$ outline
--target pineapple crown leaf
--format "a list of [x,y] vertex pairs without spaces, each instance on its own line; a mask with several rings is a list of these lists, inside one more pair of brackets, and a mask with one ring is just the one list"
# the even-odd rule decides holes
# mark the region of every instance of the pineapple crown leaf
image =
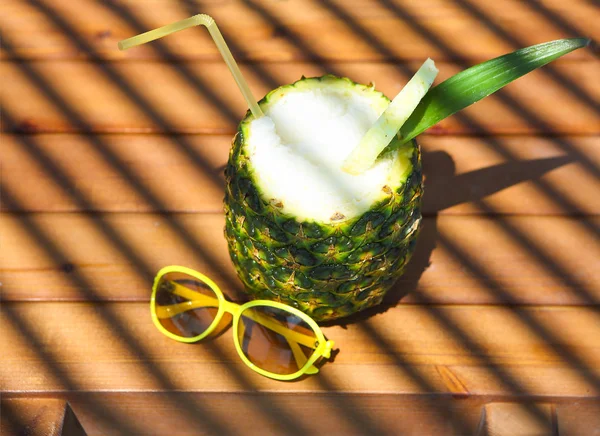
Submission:
[[590,45],[590,39],[584,38],[572,38],[552,41],[520,49],[516,51],[487,61],[469,68],[451,77],[440,84],[430,89],[418,105],[415,110],[400,129],[401,142],[407,142],[445,118],[463,109],[497,91],[512,81],[572,51]]

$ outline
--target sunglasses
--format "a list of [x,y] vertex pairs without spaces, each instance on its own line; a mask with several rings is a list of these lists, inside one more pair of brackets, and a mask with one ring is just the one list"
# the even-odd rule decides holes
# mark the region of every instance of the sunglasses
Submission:
[[162,333],[175,340],[189,343],[198,341],[210,335],[220,334],[232,320],[234,342],[238,353],[243,362],[259,374],[278,380],[293,380],[305,374],[316,374],[319,370],[314,364],[322,358],[329,359],[334,341],[328,341],[315,321],[300,310],[281,303],[267,300],[254,300],[241,305],[227,301],[218,286],[206,276],[189,268],[178,266],[169,266],[160,270],[155,277],[151,299],[151,313],[153,322]]

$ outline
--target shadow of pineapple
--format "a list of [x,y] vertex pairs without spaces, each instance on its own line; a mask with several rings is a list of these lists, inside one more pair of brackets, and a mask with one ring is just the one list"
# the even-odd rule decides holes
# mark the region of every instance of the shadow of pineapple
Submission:
[[456,174],[456,168],[453,158],[447,153],[442,151],[428,152],[422,151],[424,180],[423,217],[415,251],[403,274],[385,296],[381,304],[351,316],[327,323],[327,325],[345,325],[361,321],[384,312],[400,303],[403,298],[412,293],[418,292],[418,284],[421,277],[431,264],[431,256],[436,247],[439,235],[438,226],[438,214],[444,210],[463,203],[475,203],[497,192],[526,181],[538,179],[548,172],[572,162],[572,158],[566,156],[504,163],[462,174]]

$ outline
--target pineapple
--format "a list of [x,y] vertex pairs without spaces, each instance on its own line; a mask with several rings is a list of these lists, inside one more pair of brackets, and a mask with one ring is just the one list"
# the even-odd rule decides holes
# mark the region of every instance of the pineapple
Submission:
[[355,83],[348,79],[328,75],[320,78],[305,78],[272,91],[258,103],[266,116],[257,120],[249,113],[239,124],[225,172],[226,178],[225,208],[226,220],[225,233],[231,258],[239,276],[249,293],[255,297],[280,301],[298,308],[318,321],[327,321],[347,316],[380,303],[386,292],[402,273],[414,250],[421,219],[422,174],[419,148],[415,140],[402,145],[396,137],[389,148],[370,169],[359,175],[346,174],[341,169],[343,162],[391,102],[373,87]]
[[493,93],[514,80],[572,51],[589,45],[590,39],[578,38],[558,40],[527,47],[468,68],[428,91],[438,71],[429,58],[392,102],[372,87],[329,75],[318,78],[305,79],[273,90],[257,104],[213,18],[203,13],[118,42],[119,49],[124,50],[194,26],[206,26],[251,110],[238,126],[226,170],[225,213],[226,217],[225,233],[232,261],[248,292],[256,297],[277,300],[301,309],[318,321],[334,320],[378,304],[403,270],[413,253],[421,219],[422,174],[419,148],[413,138],[445,118]]

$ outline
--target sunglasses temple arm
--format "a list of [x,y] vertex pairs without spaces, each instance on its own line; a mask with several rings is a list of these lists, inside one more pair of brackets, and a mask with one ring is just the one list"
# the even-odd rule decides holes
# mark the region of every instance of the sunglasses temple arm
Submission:
[[[264,326],[288,339],[305,346],[309,348],[315,348],[315,340],[311,337],[287,328],[284,326],[275,322],[270,318],[262,316],[254,311],[250,311],[243,316],[250,318]],[[219,303],[219,299],[192,290],[184,286],[175,283],[175,288],[169,292],[187,299],[194,304],[189,306],[189,303],[180,303],[187,307],[186,311],[201,307],[218,307]],[[177,312],[168,311],[172,316],[184,312],[185,310],[181,310]]]
[[204,301],[210,303],[210,307],[214,307],[218,306],[219,302],[217,298],[195,291],[177,283],[171,282],[173,284],[173,288],[168,291],[175,295],[185,298],[190,301]]
[[156,316],[160,319],[170,318],[179,314],[192,310],[199,308],[206,307],[218,307],[218,304],[207,304],[203,301],[194,301],[192,302],[187,302],[175,304],[167,306],[157,306],[155,309]]
[[[250,312],[245,315],[267,328],[285,337],[292,351],[298,367],[303,367],[306,363],[307,359],[299,346],[299,343],[309,348],[315,349],[314,338],[294,331],[272,321],[270,318],[262,316],[255,312]],[[156,308],[157,315],[160,319],[171,317],[183,312],[201,307],[218,307],[219,303],[218,299],[192,290],[176,283],[172,292],[177,295],[187,298],[192,301],[185,303],[169,306],[160,306]],[[318,372],[317,367],[311,366],[307,371],[308,374],[314,374]],[[323,355],[323,357],[329,358],[329,348]]]
[[157,305],[155,308],[156,316],[160,319],[166,319],[187,311],[203,307],[218,307],[220,303],[218,299],[190,289],[177,283],[171,282],[173,284],[173,288],[168,290],[170,293],[185,298],[190,301],[167,306],[161,306]]
[[303,345],[309,348],[315,349],[315,338],[292,330],[272,320],[271,318],[263,316],[253,311],[249,311],[248,313],[243,315],[243,316],[251,319],[269,329],[285,337],[288,341],[292,341],[295,343]]
[[[298,344],[298,343],[291,341],[287,338],[286,339],[292,351],[297,364],[298,368],[303,368],[307,361],[308,360]],[[320,371],[312,364],[305,372],[310,375],[318,373]]]
[[162,306],[156,305],[155,309],[156,315],[159,319],[169,318],[187,311],[202,307],[219,307],[219,300],[216,298],[208,296],[199,292],[194,291],[184,286],[171,282],[175,286],[168,291],[175,295],[188,299],[189,301],[166,306]]
[[[159,319],[169,318],[178,314],[201,307],[218,307],[218,302],[215,298],[214,304],[208,305],[203,301],[196,301],[183,303],[167,306],[162,306],[156,307],[156,314]],[[287,335],[283,334],[292,351],[298,367],[301,368],[306,364],[307,360],[298,343],[292,339]],[[258,317],[250,317],[256,322],[273,331],[272,326],[272,320],[261,319]],[[306,372],[309,374],[314,374],[318,372],[318,368],[311,366]],[[243,322],[240,328],[244,328]]]
[[[298,368],[303,368],[307,361],[307,359],[297,342],[296,342],[285,336],[284,336],[292,352]],[[254,321],[268,329],[273,330],[268,326],[264,324],[272,324],[271,320],[267,320],[270,322],[265,323],[266,319],[260,319],[260,315],[256,314],[252,314],[255,316],[248,316]],[[320,371],[315,366],[311,365],[305,372],[312,375],[317,373]],[[240,332],[242,337],[245,337],[245,325],[242,321],[239,326]]]
[[[300,347],[301,344],[309,348],[315,349],[315,339],[294,331],[276,323],[272,320],[257,313],[251,311],[249,318],[269,329],[283,336],[286,340],[291,349],[298,368],[303,368],[308,360]],[[310,375],[318,373],[320,371],[312,364],[305,372]]]

